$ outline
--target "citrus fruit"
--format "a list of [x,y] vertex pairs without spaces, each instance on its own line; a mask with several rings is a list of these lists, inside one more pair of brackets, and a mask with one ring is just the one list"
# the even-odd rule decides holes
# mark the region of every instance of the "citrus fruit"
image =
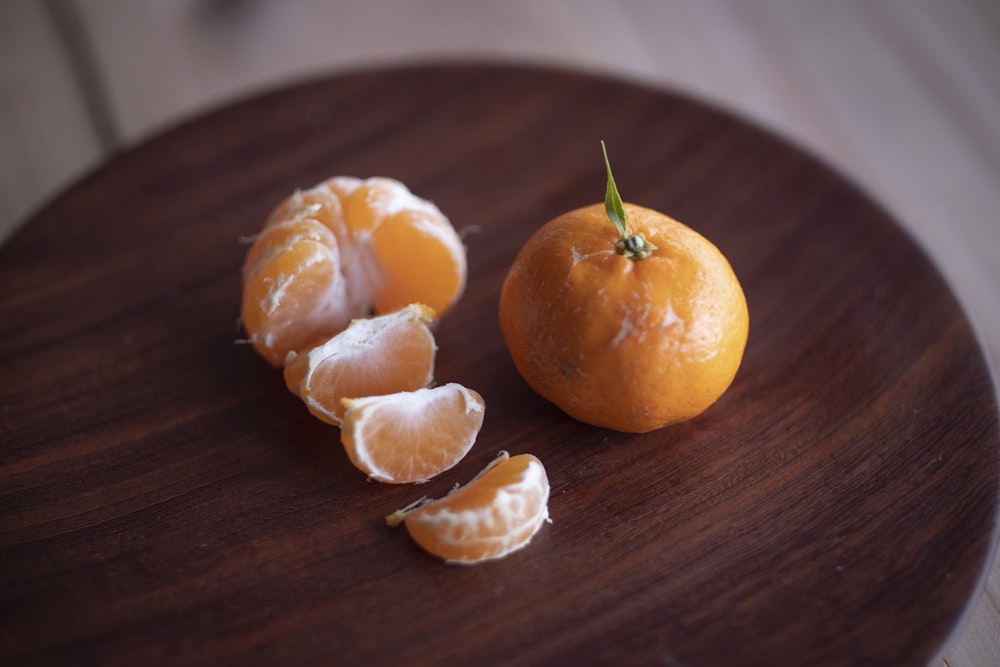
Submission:
[[249,250],[244,263],[241,317],[249,342],[271,365],[282,366],[289,351],[301,351],[342,330],[352,319],[396,310],[412,303],[425,303],[441,316],[457,301],[464,289],[467,273],[466,249],[447,217],[434,204],[415,195],[400,181],[378,177],[365,180],[339,175],[307,190],[295,192],[276,206]]
[[743,291],[730,265],[718,248],[697,232],[659,211],[621,202],[605,152],[608,182],[606,203],[583,207],[560,215],[537,230],[520,249],[503,283],[499,306],[500,329],[515,366],[530,387],[576,419],[594,425],[627,432],[645,432],[698,416],[716,401],[732,383],[742,359],[748,335],[748,310]]
[[473,563],[502,557],[527,545],[548,518],[549,484],[544,465],[535,457],[527,453],[511,457],[503,453],[470,482],[440,499],[427,502],[422,500],[387,517],[387,522],[391,527],[403,523],[413,540],[428,553],[455,563]]
[[472,447],[483,424],[485,407],[482,397],[476,392],[455,382],[440,386],[390,394],[340,400],[346,409],[341,428],[341,439],[352,463],[373,480],[392,483],[424,482],[456,465]]
[[325,422],[340,426],[345,410],[340,399],[410,391],[427,386],[433,380],[436,345],[430,326],[434,319],[434,311],[421,304],[413,304],[388,314],[353,320],[344,330],[311,349],[299,353],[290,352],[284,367],[284,378],[289,389],[303,400],[311,413]]

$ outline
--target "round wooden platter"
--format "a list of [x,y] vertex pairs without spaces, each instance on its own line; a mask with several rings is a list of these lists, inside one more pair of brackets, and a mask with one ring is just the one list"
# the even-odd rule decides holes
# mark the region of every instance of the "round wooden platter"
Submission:
[[[997,399],[984,356],[958,303],[926,256],[860,189],[794,147],[732,116],[668,92],[579,73],[496,65],[448,65],[372,70],[308,82],[239,103],[178,126],[118,156],[43,209],[0,250],[0,648],[5,664],[386,664],[924,665],[935,658],[979,588],[996,537],[999,463]],[[459,381],[483,393],[487,420],[473,451],[457,468],[420,487],[371,483],[347,461],[336,430],[311,417],[274,371],[237,339],[242,239],[258,231],[271,207],[290,192],[337,174],[394,176],[439,205],[463,233],[469,252],[469,285],[461,303],[439,323],[437,381]],[[649,434],[629,436],[576,423],[527,389],[503,347],[496,315],[499,286],[518,248],[535,228],[560,212],[604,199],[600,139],[606,140],[624,199],[668,212],[708,236],[728,255],[746,290],[752,321],[745,361],[730,391],[700,419]],[[403,531],[386,528],[383,516],[423,495],[439,496],[473,476],[501,450],[538,455],[550,473],[552,519],[527,548],[503,560],[467,567],[448,565],[420,551]]]

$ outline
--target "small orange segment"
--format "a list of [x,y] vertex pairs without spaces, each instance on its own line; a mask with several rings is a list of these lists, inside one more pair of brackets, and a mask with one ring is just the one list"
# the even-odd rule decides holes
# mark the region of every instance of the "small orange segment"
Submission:
[[403,183],[390,178],[372,177],[357,185],[344,200],[344,218],[346,226],[354,236],[367,244],[381,269],[379,285],[374,295],[376,312],[387,312],[416,301],[424,303],[442,314],[457,301],[464,289],[467,271],[467,263],[465,247],[451,223],[436,205],[413,194]]
[[548,518],[549,483],[544,466],[536,457],[526,454],[509,457],[505,451],[470,482],[440,499],[427,502],[421,501],[387,516],[386,521],[391,527],[403,522],[412,539],[427,552],[453,563],[470,564],[503,557],[526,546]]
[[448,221],[432,210],[408,209],[391,215],[372,231],[370,239],[371,247],[382,268],[380,288],[374,298],[376,312],[386,312],[418,300],[424,302],[438,312],[444,312],[457,300],[463,291],[466,277],[465,250],[458,236]]
[[303,400],[312,414],[325,422],[340,426],[345,410],[341,398],[361,397],[415,390],[426,386],[433,380],[436,346],[430,327],[436,314],[423,304],[412,304],[397,311],[384,315],[353,320],[345,330],[307,351],[289,354],[284,366],[284,378],[289,389]]
[[341,439],[352,463],[373,480],[391,483],[413,483],[424,482],[456,465],[471,449],[483,424],[485,407],[482,397],[476,392],[456,383],[450,383],[441,386],[363,398],[340,400],[346,409],[341,428]]
[[250,250],[257,259],[245,268],[246,277],[242,300],[241,317],[249,341],[258,353],[274,366],[280,366],[289,351],[306,347],[325,336],[343,329],[351,318],[363,314],[351,308],[346,296],[346,284],[341,273],[341,256],[332,236],[316,223],[303,223],[301,227],[312,227],[312,232],[291,237],[278,248],[266,249],[258,246]]

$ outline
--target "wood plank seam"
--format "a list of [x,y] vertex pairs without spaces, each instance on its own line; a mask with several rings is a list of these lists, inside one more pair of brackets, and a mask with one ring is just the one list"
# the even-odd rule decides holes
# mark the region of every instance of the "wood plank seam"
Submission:
[[95,57],[92,41],[74,5],[66,0],[44,0],[43,4],[64,51],[72,74],[75,79],[86,114],[94,129],[102,149],[109,152],[115,150],[121,143],[121,136],[117,129],[106,88],[103,84]]

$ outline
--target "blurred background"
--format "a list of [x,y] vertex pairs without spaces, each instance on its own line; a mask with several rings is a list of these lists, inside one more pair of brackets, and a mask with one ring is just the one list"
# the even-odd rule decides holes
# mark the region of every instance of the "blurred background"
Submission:
[[[416,61],[497,60],[581,69],[681,91],[770,128],[830,164],[886,208],[927,250],[957,293],[977,327],[995,370],[1000,362],[1000,0],[368,0],[361,2],[302,0],[5,0],[0,3],[0,245],[63,188],[123,149],[203,111],[273,87],[353,69]],[[995,563],[984,593],[945,653],[943,665],[1000,666],[1000,566]]]

